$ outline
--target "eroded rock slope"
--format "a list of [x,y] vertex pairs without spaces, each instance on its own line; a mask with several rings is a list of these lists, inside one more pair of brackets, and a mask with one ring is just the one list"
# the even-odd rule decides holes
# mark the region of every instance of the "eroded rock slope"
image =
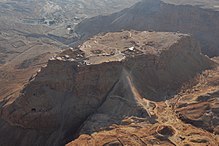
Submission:
[[[192,2],[188,3],[177,0],[170,4],[170,1],[154,0],[142,0],[142,1],[129,8],[123,10],[117,13],[112,14],[107,16],[99,16],[95,17],[85,20],[79,24],[76,28],[76,32],[82,36],[82,38],[86,38],[101,32],[119,31],[123,29],[126,30],[134,29],[135,30],[146,30],[178,32],[188,33],[193,35],[201,44],[202,52],[210,56],[215,56],[219,55],[219,44],[217,40],[219,36],[219,30],[218,26],[219,22],[219,13],[216,9],[210,8],[202,8],[208,4],[213,4],[213,2],[204,2],[203,6],[191,5]],[[177,5],[174,5],[176,1]],[[197,3],[200,1],[196,1]],[[217,4],[217,2],[214,3]]]
[[[49,61],[47,66],[41,69],[39,73],[31,78],[29,83],[23,89],[13,103],[1,102],[1,108],[0,131],[0,145],[64,145],[78,136],[85,133],[89,134],[109,128],[114,124],[122,124],[124,119],[130,117],[134,117],[138,119],[144,119],[145,124],[156,124],[158,117],[152,109],[156,106],[155,102],[163,101],[177,93],[184,84],[192,80],[199,73],[206,69],[212,68],[214,64],[210,59],[200,53],[200,49],[197,43],[188,35],[176,33],[157,32],[153,32],[123,31],[125,32],[108,33],[103,36],[99,35],[92,38],[76,48],[65,51]],[[3,135],[7,132],[7,136]]]

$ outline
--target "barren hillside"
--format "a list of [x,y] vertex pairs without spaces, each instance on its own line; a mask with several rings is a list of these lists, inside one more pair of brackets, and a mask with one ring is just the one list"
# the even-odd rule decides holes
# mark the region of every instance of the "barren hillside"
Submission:
[[218,28],[219,20],[219,13],[217,7],[213,7],[219,5],[219,2],[214,1],[214,2],[205,1],[201,3],[200,0],[196,2],[192,1],[188,2],[182,1],[172,1],[170,5],[170,1],[154,0],[144,0],[139,2],[133,6],[116,13],[106,16],[99,16],[84,20],[80,24],[76,26],[75,30],[81,37],[85,39],[93,35],[103,32],[111,32],[123,30],[129,30],[131,29],[143,31],[143,30],[154,31],[161,31],[180,32],[184,33],[191,34],[198,40],[201,45],[202,52],[210,57],[219,55],[219,45],[217,39],[219,36],[219,26]]
[[0,76],[0,99],[8,97],[13,93],[19,91],[26,82],[28,82],[29,77],[36,73],[42,66],[47,64],[48,60],[57,53],[69,47],[68,44],[78,40],[77,36],[66,28],[73,29],[75,25],[82,21],[84,19],[99,15],[104,15],[119,11],[134,4],[138,0],[125,0],[127,1],[119,0],[108,1],[98,0],[54,0],[42,0],[38,1],[30,0],[0,0]]
[[[188,126],[178,119],[177,114],[169,107],[165,107],[169,104],[167,99],[171,99],[179,93],[182,88],[186,83],[192,86],[196,84],[195,77],[203,71],[215,67],[215,63],[200,53],[200,49],[197,43],[188,35],[176,33],[124,31],[125,32],[108,33],[103,36],[99,35],[90,39],[77,48],[65,51],[49,61],[47,66],[42,68],[40,72],[31,78],[29,83],[22,90],[19,95],[15,94],[11,95],[14,100],[13,102],[6,99],[1,102],[0,141],[0,145],[63,145],[74,139],[82,134],[91,134],[95,132],[99,132],[101,138],[106,136],[108,138],[92,145],[103,145],[104,143],[113,142],[119,134],[121,128],[121,134],[126,137],[132,137],[133,134],[123,135],[123,131],[135,130],[138,127],[144,129],[151,125],[152,131],[148,130],[148,139],[152,140],[155,138],[149,136],[155,136],[158,142],[163,141],[164,144],[179,144],[183,142],[177,138],[182,129],[175,130],[177,124],[188,128],[188,132],[197,130],[196,125],[192,126]],[[205,134],[204,138],[209,139],[208,143],[212,146],[217,143],[216,137],[211,133],[200,130],[199,135]],[[128,138],[127,144],[131,144],[143,142],[136,134],[135,141],[129,142]],[[108,132],[102,134],[102,130],[106,130],[112,135],[114,131],[118,131],[117,135],[107,136]],[[89,141],[83,139],[83,141],[79,140],[78,146]],[[173,117],[169,119],[165,116],[161,116],[162,113]],[[162,141],[162,135],[167,138]],[[119,126],[119,129],[114,126],[115,124]],[[3,136],[7,132],[8,137]],[[122,140],[123,144],[127,143]]]
[[219,44],[219,0],[102,0],[0,0],[0,133],[0,146],[82,146],[142,145],[185,146],[217,146],[219,142]]

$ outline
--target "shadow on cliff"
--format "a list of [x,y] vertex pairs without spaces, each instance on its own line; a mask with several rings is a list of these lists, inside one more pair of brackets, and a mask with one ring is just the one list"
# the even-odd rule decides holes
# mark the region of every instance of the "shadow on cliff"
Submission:
[[157,54],[147,54],[137,55],[133,57],[128,57],[121,61],[104,62],[99,64],[83,65],[79,65],[80,62],[55,59],[49,61],[47,66],[43,68],[37,75],[33,77],[13,103],[4,105],[1,112],[1,117],[0,126],[1,134],[8,133],[9,136],[0,136],[0,145],[20,145],[24,146],[35,145],[63,145],[73,139],[80,133],[90,133],[98,131],[115,123],[121,124],[122,120],[126,117],[132,116],[145,119],[147,123],[152,123],[156,122],[156,117],[151,114],[149,110],[151,105],[157,102],[172,98],[184,84],[194,79],[195,76],[204,70],[212,68],[214,63],[207,57],[201,54],[198,44],[188,35],[182,35],[180,39]]

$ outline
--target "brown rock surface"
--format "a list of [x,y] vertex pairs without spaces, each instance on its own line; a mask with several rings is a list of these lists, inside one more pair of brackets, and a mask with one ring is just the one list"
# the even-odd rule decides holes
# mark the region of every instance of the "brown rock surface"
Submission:
[[[155,114],[157,123],[152,124],[148,124],[145,119],[131,118],[127,118],[123,120],[121,124],[109,126],[111,127],[100,132],[89,134],[81,134],[79,138],[67,144],[67,146],[88,145],[157,145],[201,145],[205,146],[209,145],[213,146],[218,145],[219,141],[219,137],[217,132],[218,128],[218,110],[217,112],[218,104],[218,93],[219,89],[218,85],[218,77],[219,69],[217,68],[213,70],[208,70],[197,76],[197,84],[193,85],[189,84],[185,87],[183,87],[180,93],[176,95],[171,99],[164,102],[156,102],[153,111]],[[206,96],[199,96],[207,93],[209,94]],[[214,61],[217,61],[216,57]],[[209,132],[205,131],[208,130]]]
[[[146,143],[169,145],[180,144],[185,143],[178,139],[181,134],[189,134],[191,127],[195,132],[197,127],[189,126],[179,121],[173,110],[162,101],[170,98],[178,92],[184,84],[192,80],[196,75],[204,70],[212,68],[216,64],[208,58],[200,53],[200,49],[197,43],[188,35],[176,33],[124,31],[126,32],[108,33],[103,36],[97,36],[87,41],[77,48],[65,51],[49,61],[47,66],[42,68],[38,74],[30,79],[30,81],[20,93],[19,96],[15,95],[11,95],[15,100],[11,103],[3,100],[0,105],[1,106],[0,135],[0,145],[63,145],[82,134],[91,134],[91,136],[85,135],[80,136],[78,145],[82,145],[89,142],[87,145],[117,144],[142,145]],[[209,145],[213,145],[217,143],[213,134],[204,131],[200,129],[198,135],[203,135]],[[112,126],[116,124],[122,125],[117,128]],[[7,132],[8,137],[3,136]],[[149,126],[152,130],[147,130]],[[96,134],[94,132],[103,131]]]
[[101,32],[111,32],[123,30],[129,30],[131,29],[143,31],[143,30],[154,31],[166,31],[187,33],[193,35],[195,39],[199,41],[201,46],[202,52],[210,56],[219,56],[219,44],[217,40],[219,36],[219,13],[218,8],[219,2],[214,0],[206,1],[208,0],[198,0],[194,1],[184,0],[143,0],[133,6],[116,13],[110,15],[104,16],[99,16],[88,19],[83,21],[77,26],[75,31],[84,38],[97,34]]
[[180,96],[178,98],[176,109],[179,118],[186,123],[188,123],[200,128],[202,128],[208,131],[218,135],[219,133],[219,73],[217,68],[216,70],[212,71],[205,72],[204,76],[201,77],[201,80],[198,85],[197,85]]

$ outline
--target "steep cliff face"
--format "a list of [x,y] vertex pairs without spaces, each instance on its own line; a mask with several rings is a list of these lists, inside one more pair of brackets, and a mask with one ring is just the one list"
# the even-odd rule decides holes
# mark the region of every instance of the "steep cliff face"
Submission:
[[[124,118],[132,116],[145,119],[146,123],[156,123],[157,116],[149,110],[154,106],[154,101],[161,101],[169,98],[180,89],[183,84],[191,80],[198,73],[213,66],[213,63],[206,57],[200,53],[199,45],[188,35],[174,33],[125,31],[118,33],[108,33],[103,36],[97,36],[89,40],[78,48],[63,52],[55,58],[51,59],[46,67],[42,68],[38,74],[30,79],[30,81],[21,92],[19,97],[11,104],[2,104],[1,110],[0,135],[0,145],[63,145],[79,134],[84,133],[91,133],[106,128],[115,123],[119,124]],[[2,135],[7,132],[8,138]]]
[[219,55],[219,44],[217,40],[219,36],[219,30],[218,26],[219,22],[219,12],[215,10],[211,9],[207,9],[201,8],[197,6],[185,5],[177,5],[169,4],[159,0],[144,0],[127,9],[124,9],[123,11],[106,16],[99,16],[92,18],[86,20],[80,23],[76,28],[76,32],[85,38],[92,36],[101,32],[112,32],[122,30],[122,29],[127,30],[133,29],[136,30],[146,30],[163,31],[180,32],[192,34],[201,44],[202,52],[210,56],[215,56]]

